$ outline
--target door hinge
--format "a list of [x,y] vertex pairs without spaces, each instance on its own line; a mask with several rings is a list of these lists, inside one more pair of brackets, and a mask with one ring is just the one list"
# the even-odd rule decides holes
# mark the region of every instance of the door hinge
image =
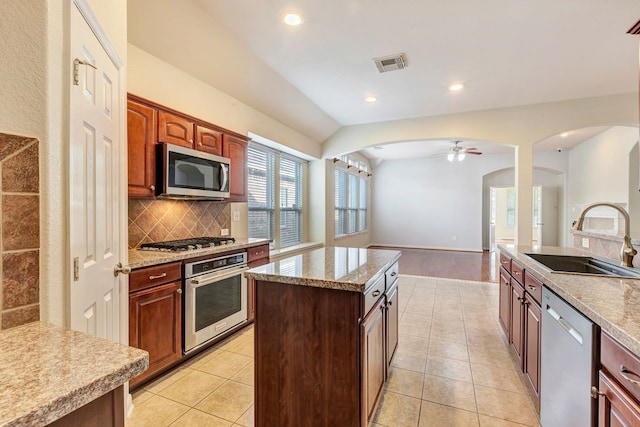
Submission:
[[76,256],[73,260],[73,281],[79,281],[79,258],[77,257]]
[[73,60],[73,85],[79,85],[79,65],[87,65],[95,69],[97,69],[97,67],[90,63],[91,62],[81,60],[77,58]]

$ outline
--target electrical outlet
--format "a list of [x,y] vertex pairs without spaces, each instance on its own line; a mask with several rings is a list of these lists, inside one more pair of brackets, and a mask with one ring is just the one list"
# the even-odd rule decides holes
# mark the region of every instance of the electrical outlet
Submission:
[[233,211],[233,221],[236,222],[240,221],[240,212],[238,211]]
[[226,229],[221,229],[221,236],[228,236],[229,234],[229,229],[224,228]]
[[582,240],[582,247],[585,248],[589,248],[589,239],[583,237]]

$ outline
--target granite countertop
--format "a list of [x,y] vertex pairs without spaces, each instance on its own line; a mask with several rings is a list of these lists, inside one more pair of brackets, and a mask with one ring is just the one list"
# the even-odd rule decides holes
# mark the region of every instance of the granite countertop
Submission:
[[270,241],[266,239],[258,239],[250,238],[248,239],[236,239],[235,243],[222,245],[199,250],[176,252],[171,252],[135,249],[130,249],[128,253],[128,266],[132,269],[162,264],[170,262],[179,261],[186,259],[215,254],[267,244]]
[[148,368],[148,352],[42,322],[34,322],[0,332],[0,426],[38,426],[50,423],[114,389]]
[[250,270],[245,273],[246,277],[251,279],[281,283],[343,290],[360,292],[364,292],[377,276],[393,264],[401,255],[400,251],[389,250],[337,247],[324,247],[270,263]]
[[523,253],[594,256],[592,254],[573,248],[499,245],[499,249],[507,253],[524,266],[525,270],[540,280],[547,286],[590,319],[636,354],[640,355],[640,279],[623,278],[612,278],[552,272],[547,268]]

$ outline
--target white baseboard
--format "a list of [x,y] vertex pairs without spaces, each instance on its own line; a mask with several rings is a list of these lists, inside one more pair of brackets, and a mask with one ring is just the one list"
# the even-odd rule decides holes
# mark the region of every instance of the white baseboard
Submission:
[[429,250],[451,251],[454,252],[464,252],[481,253],[484,251],[481,249],[459,248],[441,247],[426,247],[422,246],[400,245],[384,244],[370,243],[367,247],[377,246],[382,247],[395,248],[406,249]]

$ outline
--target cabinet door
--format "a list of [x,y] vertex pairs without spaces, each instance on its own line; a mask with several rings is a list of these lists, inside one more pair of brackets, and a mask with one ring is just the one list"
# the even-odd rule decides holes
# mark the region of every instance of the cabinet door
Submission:
[[524,330],[524,290],[515,280],[511,280],[511,300],[510,323],[510,332],[509,341],[512,349],[519,363],[520,369],[523,370]]
[[385,335],[384,314],[385,298],[383,297],[374,306],[361,323],[361,392],[362,400],[361,404],[363,425],[369,425],[375,413],[377,404],[385,381],[386,366],[385,347]]
[[229,175],[230,183],[230,197],[227,201],[236,201],[247,202],[247,142],[239,138],[233,137],[228,135],[224,135],[223,146],[223,156],[230,158],[230,171]]
[[155,197],[155,155],[156,131],[157,111],[153,108],[128,99],[127,106],[127,121],[128,175],[128,195],[131,197]]
[[499,321],[500,325],[504,331],[507,338],[509,338],[510,320],[511,293],[510,284],[510,275],[501,268],[500,271],[499,298]]
[[196,125],[196,149],[202,151],[212,154],[221,156],[223,151],[222,144],[222,133],[218,131],[211,129],[201,125]]
[[181,319],[182,313],[181,282],[174,282],[154,287],[131,294],[129,300],[129,345],[149,352],[149,369],[131,381],[132,385],[150,376],[162,368],[181,358],[182,352],[182,342]]
[[529,294],[525,294],[525,332],[524,373],[528,380],[531,389],[536,397],[535,401],[538,412],[540,403],[539,395],[540,375],[540,350],[541,334],[541,309]]
[[158,142],[164,142],[186,147],[193,148],[194,128],[194,123],[190,120],[184,117],[160,110],[158,116],[159,123],[158,128]]
[[398,307],[398,288],[396,284],[387,297],[386,325],[387,329],[386,341],[387,361],[387,367],[390,367],[392,359],[394,355],[398,345],[399,312]]
[[598,419],[598,426],[603,427],[632,426],[636,426],[640,425],[640,407],[632,397],[612,378],[602,371],[599,372],[599,391],[604,394],[599,397]]

